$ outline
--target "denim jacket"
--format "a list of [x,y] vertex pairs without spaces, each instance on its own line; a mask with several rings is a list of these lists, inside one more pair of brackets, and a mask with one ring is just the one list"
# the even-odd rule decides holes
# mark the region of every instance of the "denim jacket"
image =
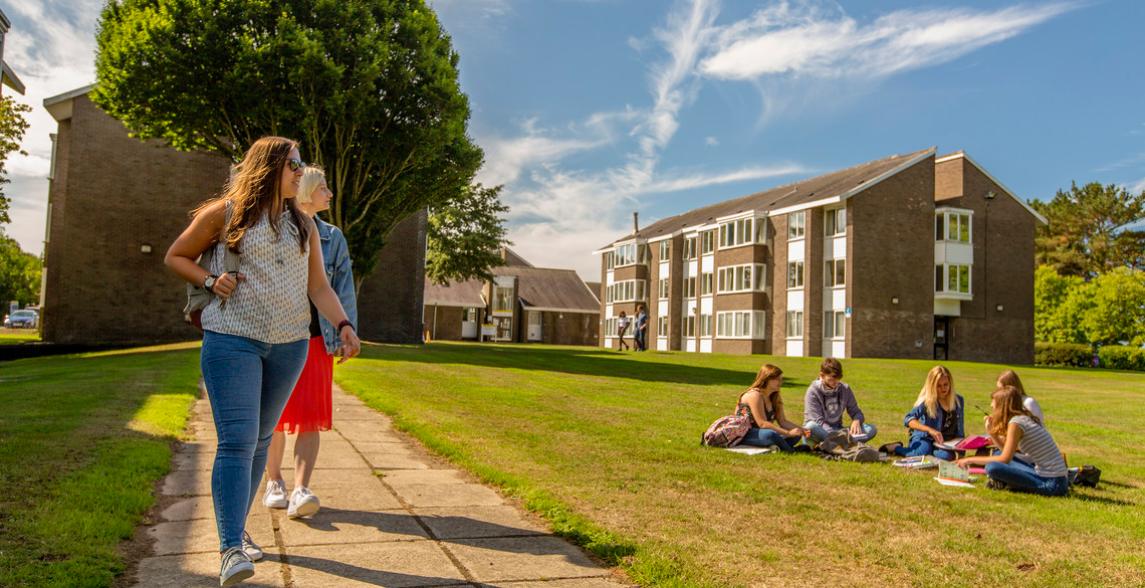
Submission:
[[[923,425],[941,431],[944,420],[947,416],[957,419],[957,437],[964,437],[964,400],[962,396],[956,394],[956,400],[953,414],[948,415],[940,403],[937,407],[936,415],[933,419],[927,414],[925,403],[921,403],[915,406],[906,415],[903,422],[905,426],[909,426],[910,421],[916,419]],[[910,429],[910,435],[912,439],[916,437],[930,437],[926,432]]]
[[[332,288],[337,295],[353,327],[358,330],[358,321],[355,289],[350,258],[346,240],[340,229],[314,216],[320,240],[326,274]],[[334,354],[341,345],[340,338],[335,326],[319,313],[319,325],[328,354]]]

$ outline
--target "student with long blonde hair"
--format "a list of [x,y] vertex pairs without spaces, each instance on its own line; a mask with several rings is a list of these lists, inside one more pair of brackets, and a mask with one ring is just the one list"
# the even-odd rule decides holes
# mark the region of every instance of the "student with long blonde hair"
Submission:
[[901,456],[913,456],[932,455],[944,460],[952,460],[955,456],[954,452],[936,447],[948,439],[964,437],[964,398],[955,393],[952,375],[948,369],[940,365],[934,367],[928,372],[925,382],[913,407],[904,418],[904,424],[910,431],[909,445],[897,447],[894,452]]
[[764,364],[749,389],[741,394],[737,402],[736,414],[747,414],[752,426],[739,444],[764,447],[773,446],[785,452],[793,452],[804,435],[804,429],[787,419],[780,391],[783,380],[781,368],[770,364]]
[[[220,541],[220,586],[235,584],[255,574],[251,561],[263,558],[262,549],[251,540],[244,527],[261,478],[272,433],[305,362],[310,319],[308,298],[337,329],[342,348],[342,362],[358,354],[361,345],[351,322],[326,278],[319,237],[313,221],[296,208],[294,201],[305,166],[295,141],[279,137],[264,137],[254,142],[234,169],[222,195],[195,209],[191,222],[170,247],[164,260],[168,267],[185,280],[212,292],[213,298],[203,310],[201,320],[204,336],[201,353],[201,368],[210,403],[218,440],[211,481],[213,504]],[[240,272],[228,273],[224,267],[224,248],[239,255]],[[211,267],[203,269],[195,261],[210,247],[216,248]]]
[[[1068,471],[1062,454],[1048,431],[1037,418],[1024,406],[1021,392],[1013,386],[1006,386],[998,389],[992,394],[990,426],[989,431],[992,437],[1002,440],[1002,449],[999,455],[968,457],[957,461],[959,466],[984,465],[989,479],[988,487],[1055,496],[1068,494]],[[1029,463],[1014,458],[1019,451],[1028,459]]]

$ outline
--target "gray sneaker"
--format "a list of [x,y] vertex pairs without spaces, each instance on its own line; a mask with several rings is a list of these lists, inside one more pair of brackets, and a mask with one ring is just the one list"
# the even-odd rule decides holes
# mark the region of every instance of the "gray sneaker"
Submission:
[[244,530],[242,537],[242,549],[252,562],[260,561],[264,557],[264,553],[260,546],[252,540],[248,532]]
[[255,572],[253,564],[241,547],[233,547],[228,549],[222,554],[219,578],[219,584],[223,587],[235,585],[253,576]]

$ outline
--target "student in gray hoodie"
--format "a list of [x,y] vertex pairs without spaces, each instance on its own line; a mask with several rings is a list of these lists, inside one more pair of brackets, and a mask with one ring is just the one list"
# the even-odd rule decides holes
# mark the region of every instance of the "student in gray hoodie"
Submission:
[[858,405],[853,392],[849,386],[841,381],[843,373],[841,364],[836,358],[824,358],[820,368],[819,379],[811,383],[805,395],[804,428],[810,431],[811,439],[816,442],[823,441],[833,431],[843,429],[842,418],[845,409],[851,420],[849,432],[854,440],[866,442],[874,438],[877,433],[876,427],[866,422],[863,414]]

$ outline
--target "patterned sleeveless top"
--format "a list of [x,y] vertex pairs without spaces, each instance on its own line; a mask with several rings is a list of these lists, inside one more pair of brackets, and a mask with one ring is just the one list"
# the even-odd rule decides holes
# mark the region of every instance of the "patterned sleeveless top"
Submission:
[[[750,405],[746,403],[737,401],[737,405],[735,413],[738,416],[747,416],[752,427],[756,427],[757,425],[752,413]],[[769,406],[765,399],[765,413],[766,421],[770,422],[775,421],[776,417],[775,411],[773,406]],[[741,401],[743,395],[741,393]]]
[[[249,338],[271,344],[291,343],[309,338],[310,314],[308,292],[308,254],[300,252],[298,245],[298,229],[291,220],[289,211],[284,211],[279,220],[280,234],[274,232],[266,215],[246,231],[240,245],[242,253],[240,259],[239,272],[245,276],[227,301],[214,297],[203,311],[201,319],[203,330]],[[217,249],[209,272],[216,275],[224,274],[222,249]],[[215,247],[221,248],[227,246],[221,240]]]

